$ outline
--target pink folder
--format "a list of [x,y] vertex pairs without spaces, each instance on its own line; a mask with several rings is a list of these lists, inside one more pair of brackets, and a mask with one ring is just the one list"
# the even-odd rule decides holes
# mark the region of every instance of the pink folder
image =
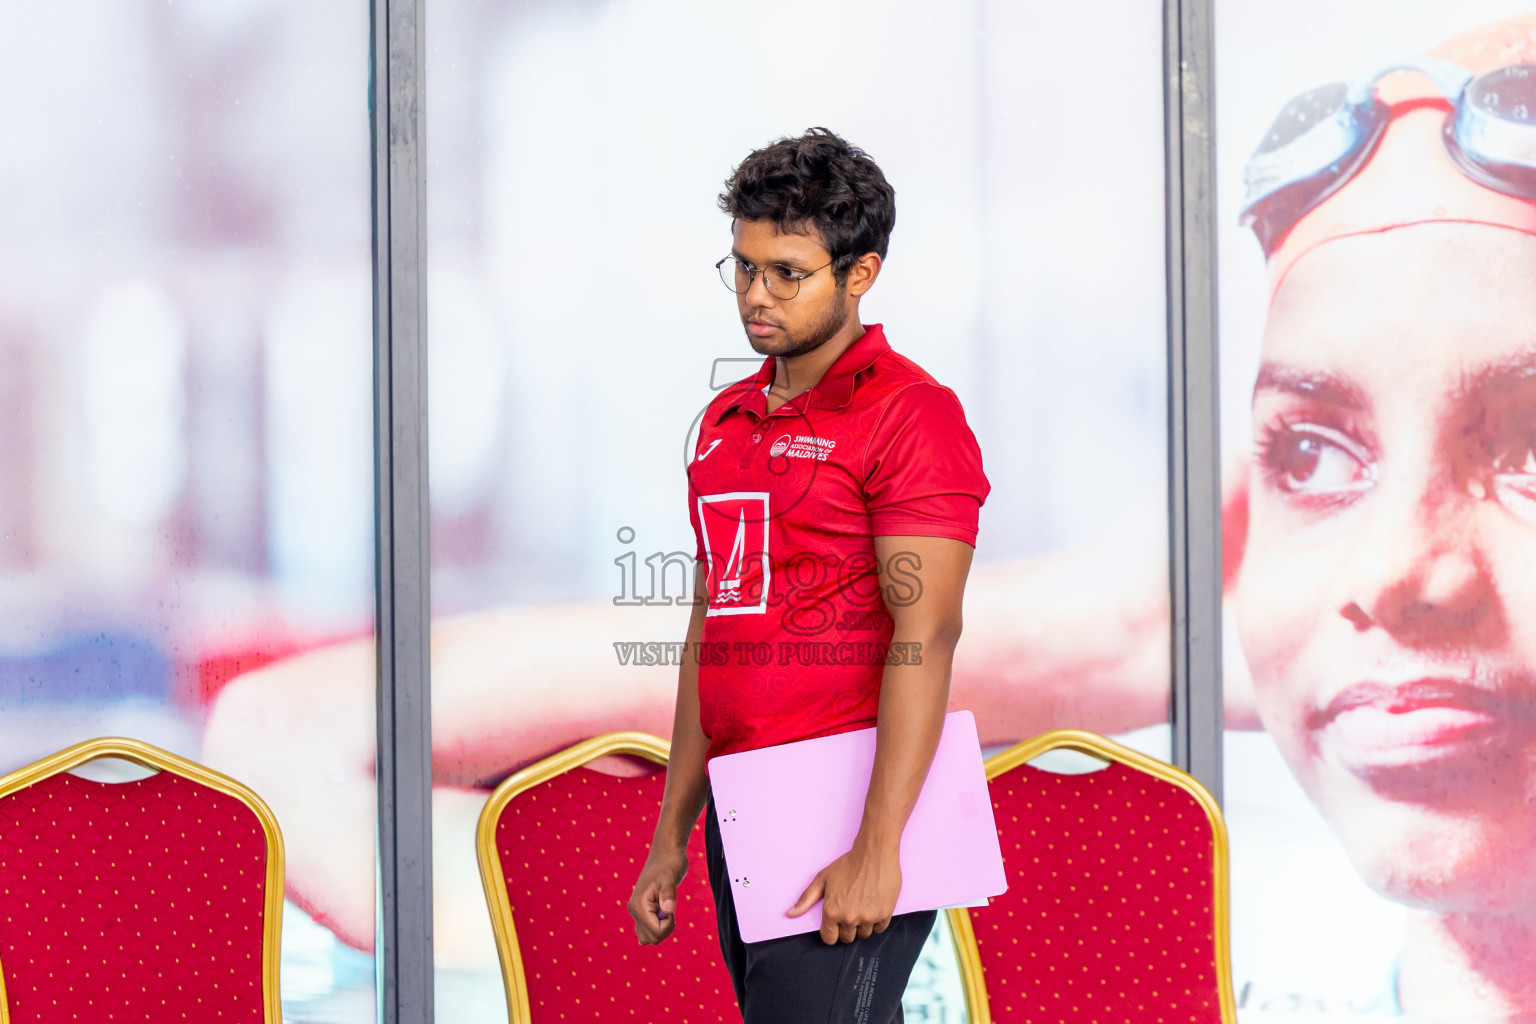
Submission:
[[[709,775],[741,936],[748,943],[820,929],[821,903],[797,919],[785,915],[819,871],[850,849],[860,824],[875,755],[876,729],[867,729],[718,757],[709,761]],[[900,850],[903,883],[895,913],[979,904],[1007,889],[1006,881],[974,717],[967,710],[948,714],[930,771],[904,832]]]

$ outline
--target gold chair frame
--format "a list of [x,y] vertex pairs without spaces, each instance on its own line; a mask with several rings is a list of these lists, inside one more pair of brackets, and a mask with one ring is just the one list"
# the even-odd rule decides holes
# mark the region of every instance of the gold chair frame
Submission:
[[[1219,806],[1209,792],[1193,777],[1170,765],[1091,732],[1067,729],[1048,732],[1017,744],[990,757],[985,763],[988,781],[1057,748],[1073,750],[1108,763],[1121,763],[1171,784],[1191,795],[1204,811],[1210,825],[1213,847],[1213,932],[1221,1018],[1224,1024],[1237,1024],[1230,957],[1229,851],[1225,823]],[[968,909],[961,908],[946,910],[959,960],[968,1018],[971,1024],[992,1024],[979,949]]]
[[603,756],[614,755],[638,756],[664,767],[669,763],[670,743],[653,735],[637,732],[615,732],[583,741],[520,770],[505,780],[495,789],[482,811],[477,826],[477,857],[493,928],[504,981],[510,1024],[531,1024],[531,1008],[527,989],[525,968],[520,951],[503,869],[496,845],[496,828],[502,812],[514,797],[542,783]]
[[[122,737],[103,737],[76,744],[0,778],[0,800],[42,780],[103,757],[121,758],[157,772],[168,771],[236,799],[258,816],[266,842],[266,879],[264,912],[262,974],[263,1012],[265,1024],[282,1024],[279,982],[281,921],[284,892],[284,843],[275,817],[259,795],[237,781],[201,765],[144,742]],[[0,1024],[10,1024],[9,1005],[5,990],[3,965],[0,965]]]

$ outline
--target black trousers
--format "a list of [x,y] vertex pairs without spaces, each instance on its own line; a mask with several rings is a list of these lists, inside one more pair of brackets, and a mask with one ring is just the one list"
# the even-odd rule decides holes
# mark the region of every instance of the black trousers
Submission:
[[827,946],[816,932],[751,943],[741,941],[712,796],[706,813],[706,853],[710,883],[714,895],[721,949],[746,1024],[902,1024],[901,998],[913,968],[936,920],[936,910],[894,916],[884,932],[850,942]]

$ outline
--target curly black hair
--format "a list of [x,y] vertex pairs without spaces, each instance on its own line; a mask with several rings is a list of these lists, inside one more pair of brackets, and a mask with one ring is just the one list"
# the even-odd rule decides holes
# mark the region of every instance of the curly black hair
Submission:
[[804,231],[807,225],[815,230],[835,262],[833,269],[838,280],[845,280],[855,258],[872,251],[884,259],[895,220],[895,192],[876,163],[863,151],[824,127],[816,127],[797,137],[785,137],[749,154],[733,172],[719,198],[720,208],[737,220],[771,220],[781,231]]

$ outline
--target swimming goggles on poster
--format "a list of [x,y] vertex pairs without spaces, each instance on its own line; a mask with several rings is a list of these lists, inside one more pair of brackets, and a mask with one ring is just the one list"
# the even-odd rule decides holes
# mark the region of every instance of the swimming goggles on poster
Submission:
[[1335,82],[1296,96],[1279,114],[1244,170],[1245,194],[1239,222],[1254,229],[1268,257],[1298,220],[1357,174],[1371,157],[1392,118],[1388,106],[1377,95],[1377,84],[1390,72],[1415,69],[1430,78],[1452,106],[1442,132],[1448,152],[1464,175],[1486,188],[1517,197],[1536,200],[1536,63],[1516,63],[1476,75],[1440,59],[1422,57],[1392,63],[1350,85]]

